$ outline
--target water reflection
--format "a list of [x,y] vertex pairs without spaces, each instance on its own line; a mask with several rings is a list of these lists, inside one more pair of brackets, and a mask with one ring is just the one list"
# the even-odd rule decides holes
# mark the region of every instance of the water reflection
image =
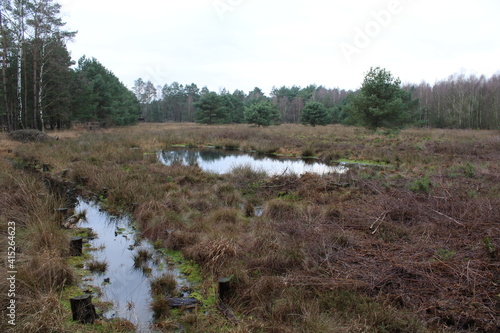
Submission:
[[251,167],[254,171],[264,172],[269,176],[285,174],[295,174],[300,175],[306,173],[324,174],[329,173],[344,173],[349,169],[345,166],[330,166],[312,159],[303,160],[299,159],[282,158],[265,156],[256,154],[250,154],[234,151],[224,151],[212,149],[176,149],[158,152],[158,157],[160,162],[168,166],[179,164],[190,166],[199,166],[203,171],[219,174],[223,174],[230,173],[234,168],[241,167]]
[[[108,262],[108,266],[104,274],[93,274],[89,285],[99,287],[102,292],[102,300],[113,303],[113,308],[102,314],[106,318],[126,318],[136,325],[139,332],[154,332],[149,328],[154,319],[150,306],[151,301],[150,280],[165,273],[169,273],[175,277],[178,286],[189,286],[188,282],[182,277],[178,269],[172,267],[163,256],[159,255],[148,241],[138,239],[136,232],[127,217],[114,217],[101,210],[99,205],[79,200],[75,209],[76,213],[85,211],[86,218],[78,227],[90,228],[97,234],[97,238],[89,241],[91,247],[99,250],[91,252],[95,260]],[[149,251],[153,256],[147,264],[147,270],[134,268],[134,257],[140,249]]]

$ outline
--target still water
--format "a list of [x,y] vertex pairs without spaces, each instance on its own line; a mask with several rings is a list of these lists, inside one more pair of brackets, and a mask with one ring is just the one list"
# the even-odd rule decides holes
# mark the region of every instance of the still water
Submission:
[[[137,326],[137,332],[153,332],[150,326],[153,321],[153,314],[149,307],[152,300],[150,285],[151,280],[167,272],[176,278],[178,287],[189,286],[189,282],[184,279],[179,271],[173,267],[172,263],[166,262],[164,256],[157,253],[151,244],[145,240],[140,240],[129,218],[112,216],[100,209],[99,205],[79,200],[75,209],[76,213],[85,211],[86,217],[77,227],[90,228],[97,235],[95,239],[89,241],[90,247],[98,250],[90,251],[96,261],[105,261],[108,265],[107,270],[101,274],[93,273],[85,283],[89,286],[99,287],[102,292],[101,300],[113,303],[113,307],[108,311],[102,314],[105,318],[125,318]],[[141,249],[147,250],[154,255],[147,263],[146,267],[134,268],[134,255]]]
[[227,151],[211,149],[194,149],[178,148],[159,152],[158,157],[159,161],[164,164],[169,166],[177,163],[184,165],[196,165],[206,172],[221,174],[230,173],[234,168],[243,167],[249,167],[258,172],[264,172],[269,176],[285,174],[295,174],[300,175],[306,173],[324,174],[331,173],[344,173],[349,169],[343,165],[335,166],[330,166],[313,159],[297,159],[265,156],[254,154],[250,154],[237,151]]

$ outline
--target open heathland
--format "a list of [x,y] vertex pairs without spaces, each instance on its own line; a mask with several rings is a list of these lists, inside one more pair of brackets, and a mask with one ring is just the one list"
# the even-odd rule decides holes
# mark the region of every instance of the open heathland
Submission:
[[[42,326],[47,331],[92,331],[92,327],[74,326],[67,322],[70,314],[61,300],[64,290],[79,278],[65,259],[68,235],[62,230],[55,208],[64,206],[64,197],[54,184],[59,184],[100,199],[103,206],[112,211],[130,213],[142,234],[160,247],[181,252],[186,260],[192,260],[202,268],[202,286],[209,293],[219,278],[229,278],[232,293],[226,302],[238,320],[230,321],[212,311],[161,315],[157,324],[167,330],[181,327],[191,332],[498,332],[500,324],[500,133],[496,131],[409,129],[396,134],[373,133],[359,128],[334,125],[313,128],[299,125],[256,127],[245,125],[201,125],[185,124],[143,124],[131,127],[93,131],[50,133],[61,139],[20,144],[1,134],[0,143],[10,148],[1,152],[0,197],[0,229],[5,239],[8,221],[17,222],[19,251],[19,294],[18,323],[29,333]],[[268,177],[258,170],[242,166],[223,176],[204,172],[198,166],[164,165],[158,162],[156,152],[174,145],[207,146],[286,156],[312,156],[326,163],[351,162],[350,171],[340,174],[285,174]],[[125,322],[112,322],[114,331],[130,329]],[[1,282],[2,312],[6,301],[5,282]],[[262,214],[255,214],[256,206],[262,209]]]

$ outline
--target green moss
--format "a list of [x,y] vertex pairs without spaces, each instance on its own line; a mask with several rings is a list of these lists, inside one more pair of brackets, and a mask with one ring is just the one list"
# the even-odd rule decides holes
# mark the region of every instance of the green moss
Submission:
[[202,276],[200,267],[193,261],[189,260],[182,263],[181,264],[179,268],[180,268],[181,273],[185,275],[188,281],[195,284],[197,283],[201,283],[203,279]]
[[76,297],[84,295],[83,291],[77,286],[69,286],[65,287],[62,293],[61,302],[62,305],[65,310],[71,311],[70,299]]

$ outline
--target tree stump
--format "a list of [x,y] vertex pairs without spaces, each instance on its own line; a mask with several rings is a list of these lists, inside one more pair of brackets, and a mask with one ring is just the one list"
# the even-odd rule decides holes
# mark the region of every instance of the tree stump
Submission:
[[77,297],[70,299],[71,308],[74,321],[78,321],[84,324],[93,324],[97,316],[96,312],[95,307],[92,303],[92,295],[85,295]]
[[220,301],[224,302],[227,301],[230,296],[231,292],[230,283],[230,279],[228,278],[222,278],[220,279],[219,280],[219,297]]
[[70,256],[82,256],[83,252],[83,238],[81,237],[72,237],[70,243]]

